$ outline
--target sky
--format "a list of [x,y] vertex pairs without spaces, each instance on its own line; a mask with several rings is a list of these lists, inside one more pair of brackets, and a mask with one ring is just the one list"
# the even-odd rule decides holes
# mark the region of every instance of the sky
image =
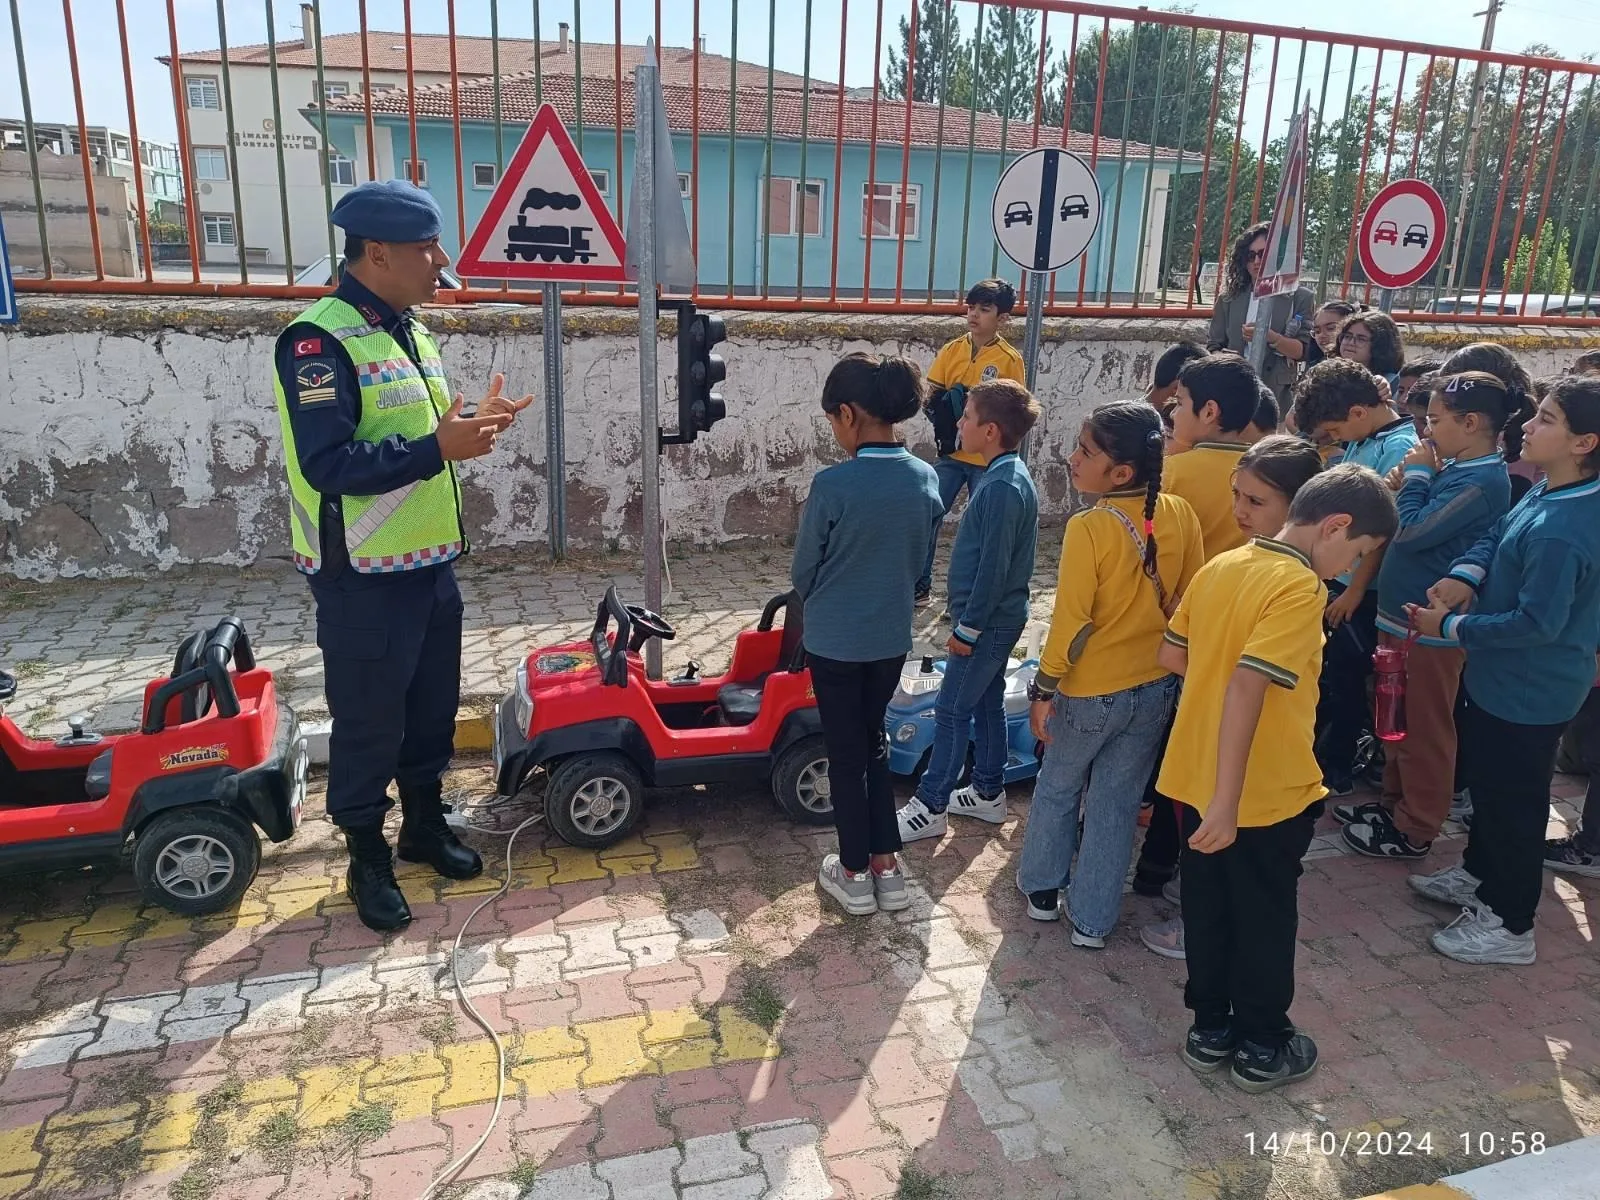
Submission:
[[[730,53],[734,4],[738,6],[738,57],[765,64],[771,44],[778,67],[799,73],[805,65],[806,9],[811,8],[812,74],[830,80],[837,77],[841,37],[838,0],[700,0],[702,31],[712,52]],[[77,120],[61,6],[48,0],[11,0],[0,58],[0,116],[22,116],[12,14],[21,11],[23,54],[36,122]],[[1479,45],[1487,0],[1388,0],[1380,5],[1355,4],[1316,9],[1316,29],[1460,47]],[[67,0],[72,11],[86,122],[129,128],[116,0]],[[169,76],[156,59],[170,50],[164,0],[122,0],[130,18],[129,53],[141,137],[170,141],[176,138]],[[1558,46],[1566,57],[1600,56],[1600,6],[1580,6],[1568,0],[1508,0],[1498,19],[1494,48],[1516,52],[1537,42]],[[612,40],[619,6],[624,41],[637,42],[654,32],[656,0],[583,0],[582,31],[585,42]],[[878,3],[854,0],[845,34],[846,82],[852,86],[871,86]],[[502,36],[532,36],[534,3],[538,3],[542,36],[553,41],[558,21],[573,21],[574,0],[498,0]],[[220,45],[217,0],[171,0],[182,50],[213,49]],[[233,45],[266,41],[266,0],[223,0],[228,40]],[[1246,102],[1245,126],[1259,135],[1265,119],[1271,44],[1258,48]],[[1280,56],[1272,117],[1274,136],[1282,133],[1288,116],[1285,97],[1294,85],[1300,42],[1285,42]],[[1277,13],[1259,0],[1193,0],[1198,15],[1244,21],[1270,19]],[[690,0],[660,0],[668,44],[690,44]],[[492,0],[454,0],[459,32],[488,35]],[[327,33],[358,29],[357,0],[322,0],[322,24]],[[411,0],[414,28],[420,32],[445,32],[448,0]],[[367,0],[369,27],[397,31],[404,28],[402,0]],[[280,42],[300,39],[300,6],[295,0],[271,0]],[[899,45],[898,20],[908,13],[911,0],[883,0],[883,65],[887,67],[887,45]],[[1329,77],[1330,106],[1339,105],[1348,82],[1349,51],[1336,51]],[[1303,88],[1319,89],[1323,78],[1322,48],[1313,48]],[[1057,14],[1048,24],[1057,51],[1066,48],[1071,19]],[[1376,55],[1366,50],[1356,65],[1358,87],[1371,82]],[[969,30],[975,19],[977,4],[959,0],[957,10]],[[1398,64],[1390,54],[1383,78],[1392,86]],[[1374,12],[1383,14],[1382,28],[1374,28]],[[1093,24],[1084,18],[1080,38]]]

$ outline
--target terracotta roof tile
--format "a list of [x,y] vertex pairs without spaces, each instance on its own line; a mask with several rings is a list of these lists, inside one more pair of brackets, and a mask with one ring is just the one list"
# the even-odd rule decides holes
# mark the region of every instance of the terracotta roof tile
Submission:
[[[1008,152],[1063,144],[1060,127],[1042,126],[1035,137],[1032,122],[1013,120],[1007,125],[995,114],[977,113],[974,143],[980,150],[999,151],[1003,141]],[[530,122],[537,108],[534,74],[530,71],[501,75],[500,102],[504,121]],[[617,125],[616,84],[610,75],[591,78],[585,70],[583,124],[591,128]],[[761,137],[766,133],[766,87],[744,88],[741,70],[735,108],[738,134]],[[839,127],[838,97],[833,93],[812,92],[805,118],[810,141],[833,142]],[[699,90],[698,126],[702,135],[728,134],[730,90],[703,85]],[[789,139],[801,137],[804,94],[797,91],[773,93],[773,135]],[[486,79],[460,84],[460,117],[467,122],[493,120],[494,86]],[[669,126],[684,133],[695,127],[694,91],[689,86],[662,81]],[[849,143],[873,141],[873,103],[845,96],[842,137]],[[904,140],[906,112],[903,102],[880,100],[877,106],[876,144],[899,145]],[[573,76],[544,76],[543,99],[555,105],[566,125],[578,123]],[[912,107],[910,145],[930,147],[940,143],[939,106],[917,102]],[[416,89],[416,111],[419,119],[452,119],[452,87],[441,84]],[[972,113],[948,105],[943,112],[943,145],[966,148]],[[396,90],[375,94],[371,101],[374,114],[407,115],[407,93]],[[1092,136],[1075,131],[1067,134],[1066,148],[1087,157],[1095,151]],[[328,112],[365,113],[366,98],[355,95],[330,102]],[[623,81],[621,124],[630,128],[634,122],[634,91],[631,81]],[[1118,139],[1100,138],[1098,148],[1100,158],[1117,157],[1123,148]],[[1129,160],[1147,159],[1152,147],[1132,140],[1125,145]],[[1157,147],[1157,160],[1174,159],[1178,151]]]
[[[405,34],[369,30],[367,36],[369,64],[372,71],[402,72],[406,71]],[[342,72],[362,69],[360,33],[327,34],[322,41],[324,68]],[[419,73],[449,73],[450,47],[447,35],[413,34],[413,70]],[[458,36],[456,43],[457,71],[464,76],[485,76],[493,71],[492,42],[489,38]],[[663,83],[692,84],[695,54],[689,47],[662,46],[660,53]],[[608,43],[582,43],[583,76],[613,79],[618,46]],[[501,73],[534,71],[534,40],[501,38],[499,44]],[[557,41],[540,42],[540,67],[546,74],[573,76],[577,64],[576,43],[563,52]],[[731,71],[728,57],[703,52],[699,56],[700,83],[724,86]],[[315,68],[316,52],[295,41],[277,43],[277,58],[280,66]],[[270,62],[267,44],[229,47],[229,65],[266,65]],[[763,65],[740,61],[737,76],[740,85],[757,82],[764,91],[767,71]],[[626,79],[645,56],[643,45],[621,45],[622,72]],[[780,71],[773,74],[775,88],[801,90],[804,81],[801,75]],[[220,49],[181,54],[185,63],[221,63]],[[812,79],[812,87],[832,91],[834,84]]]

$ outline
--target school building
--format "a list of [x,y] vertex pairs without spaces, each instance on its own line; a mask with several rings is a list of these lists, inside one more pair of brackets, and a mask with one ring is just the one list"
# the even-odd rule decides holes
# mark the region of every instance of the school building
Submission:
[[[1005,165],[1033,146],[1062,146],[1061,129],[938,104],[912,103],[908,139],[906,106],[815,82],[810,89],[746,87],[735,77],[733,88],[662,81],[683,203],[696,240],[700,289],[731,286],[735,292],[859,296],[869,272],[873,296],[926,294],[951,295],[997,268],[990,213],[992,191]],[[445,244],[455,253],[482,213],[498,178],[541,102],[553,104],[576,142],[596,185],[624,224],[633,169],[634,84],[622,80],[620,122],[616,79],[527,71],[418,89],[412,98],[399,90],[337,98],[301,113],[317,129],[326,118],[329,144],[342,156],[376,178],[410,177],[430,188],[445,213]],[[1064,146],[1095,164],[1102,205],[1101,223],[1085,256],[1084,292],[1088,297],[1147,295],[1158,289],[1170,183],[1179,165],[1176,151],[1071,132]],[[1062,271],[1057,286],[1076,291],[1079,270]],[[410,169],[413,103],[418,167]],[[998,258],[999,272],[1015,279],[1017,270]],[[1181,166],[1197,170],[1196,155]]]

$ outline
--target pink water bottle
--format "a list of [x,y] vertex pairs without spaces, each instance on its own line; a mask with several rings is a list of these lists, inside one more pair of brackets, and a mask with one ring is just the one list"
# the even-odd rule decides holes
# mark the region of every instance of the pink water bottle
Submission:
[[1374,653],[1373,660],[1375,679],[1374,718],[1374,733],[1380,741],[1393,743],[1404,740],[1406,736],[1405,697],[1406,662],[1409,650],[1418,635],[1412,630],[1400,646],[1380,646]]

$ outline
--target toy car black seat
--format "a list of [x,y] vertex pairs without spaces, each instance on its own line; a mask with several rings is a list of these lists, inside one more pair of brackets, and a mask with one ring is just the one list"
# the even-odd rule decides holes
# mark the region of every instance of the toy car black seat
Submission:
[[[805,653],[803,643],[803,600],[793,591],[770,599],[763,612],[756,629],[762,632],[771,631],[777,611],[781,608],[785,613],[776,670],[796,672],[805,668]],[[769,672],[748,683],[732,683],[723,685],[718,692],[718,703],[725,721],[730,725],[749,725],[759,714],[764,688]]]
[[[241,621],[235,617],[228,617],[219,622],[209,633],[192,635],[181,645],[175,661],[175,674],[152,693],[140,727],[143,734],[161,733],[167,726],[167,709],[174,700],[179,700],[179,722],[198,720],[214,707],[220,716],[231,719],[239,714],[240,707],[230,668],[242,672],[254,669],[255,660],[248,636]],[[203,635],[203,642],[196,651],[195,644]]]
[[15,676],[4,669],[0,669],[0,704],[13,699],[17,690],[17,682]]

